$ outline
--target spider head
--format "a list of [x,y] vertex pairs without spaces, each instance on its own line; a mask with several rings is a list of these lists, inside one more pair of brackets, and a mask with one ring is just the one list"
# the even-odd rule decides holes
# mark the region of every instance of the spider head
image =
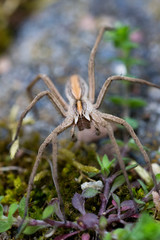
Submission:
[[86,83],[80,76],[76,75],[72,75],[67,83],[66,88],[66,95],[70,103],[70,107],[72,110],[74,115],[75,123],[78,127],[80,131],[86,128],[90,128],[90,116],[91,108],[92,110],[91,104],[88,99],[88,87]]

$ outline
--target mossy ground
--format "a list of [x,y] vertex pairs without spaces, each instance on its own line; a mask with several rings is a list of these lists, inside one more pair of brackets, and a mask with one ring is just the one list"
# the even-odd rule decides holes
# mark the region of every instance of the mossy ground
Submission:
[[[25,133],[22,129],[20,140],[20,147],[14,159],[10,160],[9,150],[8,146],[11,141],[11,132],[7,125],[7,121],[2,121],[0,124],[0,134],[1,138],[0,145],[0,153],[1,151],[0,159],[1,167],[5,167],[16,166],[17,170],[0,171],[1,178],[0,191],[0,195],[4,197],[1,202],[5,206],[6,216],[7,214],[9,205],[15,202],[19,203],[23,196],[26,196],[26,192],[28,181],[40,144],[40,135],[36,132],[32,132],[29,137],[25,138]],[[87,145],[83,143],[78,146],[73,142],[69,140],[59,140],[58,167],[59,183],[65,206],[65,211],[67,220],[74,221],[79,217],[79,213],[73,208],[71,200],[73,196],[76,192],[81,193],[82,191],[80,187],[81,183],[85,181],[89,174],[95,175],[94,179],[99,180],[100,175],[97,175],[99,167],[96,158],[97,152],[96,145],[94,144]],[[51,159],[52,156],[48,148],[43,156],[34,181],[34,185],[31,193],[29,207],[29,217],[36,219],[41,219],[43,211],[52,199],[57,197],[56,191],[53,182],[49,165],[47,159]],[[87,199],[85,204],[87,211],[97,214],[101,203],[99,194],[93,198]],[[122,201],[131,199],[126,185],[122,185],[116,192]],[[46,228],[45,230],[40,230],[36,233],[30,236],[22,235],[24,239],[38,239],[40,240],[45,239]],[[143,198],[145,195],[143,188],[133,189],[134,196],[139,199]],[[14,227],[6,232],[10,238],[8,239],[13,239],[16,234],[17,228]],[[70,231],[69,230],[61,228],[56,231],[56,235],[62,234]],[[146,205],[146,209],[153,214],[153,201],[150,208],[148,202]],[[130,173],[129,178],[132,183],[137,177]],[[54,216],[54,220],[58,220],[56,216]],[[79,239],[77,236],[72,239]],[[85,173],[81,170],[85,168]]]
[[[1,171],[1,176],[0,195],[4,197],[1,202],[3,206],[6,205],[6,214],[11,203],[19,203],[23,196],[26,196],[26,192],[28,181],[40,144],[40,133],[34,132],[26,139],[22,129],[20,139],[20,147],[14,159],[10,159],[9,149],[9,145],[11,141],[11,132],[7,126],[7,122],[3,121],[0,124],[0,136],[1,134],[0,149],[1,154],[0,157],[1,167],[8,167],[8,171]],[[69,220],[74,221],[78,216],[78,212],[73,208],[71,200],[75,192],[81,192],[80,184],[84,181],[81,168],[85,165],[87,171],[89,165],[91,169],[98,171],[98,164],[96,160],[96,147],[94,144],[88,145],[82,144],[76,147],[74,142],[67,140],[62,140],[59,142],[58,163],[58,167],[59,183],[63,199],[64,199],[66,218]],[[31,192],[29,207],[29,217],[36,219],[41,219],[42,213],[44,209],[52,199],[57,197],[56,191],[54,186],[49,165],[46,159],[51,159],[52,156],[48,148],[45,153],[38,168],[38,171],[35,178],[33,188]],[[90,205],[90,198],[87,202],[87,205],[92,212],[96,212],[96,206],[98,203],[96,197]],[[15,228],[13,228],[7,232],[13,237],[15,233]],[[36,236],[43,236],[43,231],[40,231],[34,235]],[[10,170],[10,166],[16,166],[18,170]],[[31,239],[27,236],[23,236],[23,239]],[[57,233],[64,233],[61,228]],[[74,166],[79,162],[78,169]],[[37,239],[43,239],[42,237],[38,237]],[[2,139],[3,133],[4,137]]]

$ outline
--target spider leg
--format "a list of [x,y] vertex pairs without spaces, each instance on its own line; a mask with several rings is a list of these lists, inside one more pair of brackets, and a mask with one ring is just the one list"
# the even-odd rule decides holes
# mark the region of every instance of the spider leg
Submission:
[[132,127],[124,120],[120,118],[109,114],[101,113],[98,111],[98,114],[100,114],[100,116],[106,120],[123,125],[127,130],[131,136],[134,140],[143,156],[146,162],[152,177],[156,190],[157,191],[159,191],[159,187],[158,187],[156,179],[154,174],[153,171],[150,161],[149,157],[144,149],[142,144],[141,143],[139,139],[135,133]]
[[123,162],[119,148],[115,138],[113,130],[111,125],[110,122],[107,121],[105,117],[105,120],[101,115],[97,114],[97,112],[92,115],[92,116],[94,120],[95,121],[99,124],[106,128],[107,130],[108,135],[111,141],[111,142],[116,154],[120,167],[125,178],[125,180],[127,184],[129,192],[131,197],[134,202],[135,206],[135,209],[137,209],[137,206],[134,200],[134,197],[132,191],[131,185],[128,179],[128,175],[126,171],[124,162]]
[[64,220],[63,218],[63,220],[66,221],[65,216],[64,206],[62,197],[61,196],[60,190],[58,182],[58,178],[57,163],[57,151],[58,153],[57,144],[57,134],[59,133],[54,133],[53,137],[52,138],[52,159],[53,171],[53,175],[52,173],[54,183],[58,197],[60,205],[60,209],[62,210]]
[[11,144],[12,145],[13,143],[17,138],[19,134],[22,124],[23,120],[27,114],[33,107],[36,103],[38,101],[43,97],[46,96],[48,96],[51,101],[52,101],[59,111],[63,116],[66,116],[66,113],[63,107],[53,94],[52,94],[48,91],[44,91],[40,93],[32,100],[32,101],[29,105],[21,115],[20,119],[19,120],[17,130],[14,138]]
[[[54,182],[57,192],[60,202],[61,200],[60,204],[63,205],[63,202],[61,196],[57,179],[57,141],[56,139],[58,134],[59,134],[71,126],[73,122],[73,118],[71,117],[67,117],[61,124],[54,129],[51,133],[44,141],[41,145],[38,151],[37,157],[33,167],[32,172],[30,176],[27,191],[27,195],[26,200],[25,211],[24,216],[21,223],[20,228],[20,230],[24,222],[26,216],[27,216],[28,205],[31,189],[32,191],[32,187],[35,175],[44,151],[48,144],[52,141],[53,145],[53,151],[56,151],[54,152],[53,153],[53,159],[52,157],[53,163],[53,171],[52,176],[54,176]],[[65,217],[64,215],[64,219],[65,221]]]
[[[132,190],[131,185],[128,179],[128,175],[125,168],[125,165],[121,156],[121,154],[117,143],[115,138],[113,130],[111,124],[106,121],[106,123],[105,123],[108,133],[109,137],[111,141],[112,145],[114,148],[119,164],[123,174],[125,178],[125,180],[127,184],[130,195],[133,201],[134,201],[134,198]],[[137,206],[136,207],[137,209]]]
[[109,31],[114,29],[110,27],[102,27],[101,30],[100,30],[94,45],[91,51],[90,57],[89,60],[88,69],[89,85],[89,100],[93,103],[94,103],[95,97],[95,73],[94,69],[95,61],[95,55],[97,51],[97,49],[102,38],[105,31]]
[[72,141],[76,142],[77,141],[77,137],[75,133],[75,124],[73,124],[73,125],[70,132],[72,140]]
[[108,78],[107,79],[104,83],[101,89],[96,101],[95,106],[96,109],[99,108],[106,93],[112,81],[117,80],[123,80],[136,83],[144,84],[149,86],[159,88],[160,90],[160,86],[157,85],[142,79],[135,78],[123,76],[112,76]]
[[31,90],[34,85],[40,80],[44,80],[42,81],[46,84],[50,91],[55,97],[66,111],[68,110],[68,105],[64,99],[62,97],[55,86],[50,78],[44,74],[38,74],[35,79],[33,79],[31,83],[28,85],[27,90],[28,95],[30,100],[34,99],[33,98]]

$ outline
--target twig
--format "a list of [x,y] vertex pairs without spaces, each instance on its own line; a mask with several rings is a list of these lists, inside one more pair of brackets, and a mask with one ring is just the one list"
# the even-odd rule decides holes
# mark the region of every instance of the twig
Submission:
[[9,166],[5,167],[0,167],[0,172],[14,171],[23,172],[25,171],[23,168],[15,166]]

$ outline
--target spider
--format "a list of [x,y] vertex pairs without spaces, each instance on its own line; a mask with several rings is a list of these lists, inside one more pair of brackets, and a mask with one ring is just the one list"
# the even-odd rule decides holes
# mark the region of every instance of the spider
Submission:
[[88,67],[89,83],[89,88],[84,80],[78,75],[72,75],[69,79],[66,85],[65,91],[68,101],[67,103],[60,94],[51,80],[47,75],[40,74],[30,83],[27,89],[29,96],[32,97],[31,90],[34,85],[41,79],[47,86],[49,90],[40,92],[32,101],[21,115],[18,125],[15,137],[13,142],[16,140],[19,134],[23,119],[39,100],[45,96],[53,103],[65,119],[62,123],[55,128],[44,141],[39,148],[36,160],[33,167],[29,180],[27,192],[25,212],[24,219],[27,213],[29,199],[35,175],[44,151],[46,147],[49,143],[52,143],[52,162],[53,170],[52,174],[55,186],[60,203],[60,205],[63,209],[63,202],[61,196],[58,182],[57,165],[57,139],[58,135],[68,128],[72,126],[71,131],[71,135],[74,136],[75,126],[77,126],[80,131],[90,128],[92,123],[94,126],[96,131],[100,132],[100,126],[106,128],[120,166],[129,190],[132,199],[134,199],[127,173],[125,169],[125,165],[122,159],[119,148],[117,144],[111,124],[112,123],[123,125],[127,130],[137,145],[147,164],[153,179],[157,191],[158,191],[158,187],[155,176],[152,169],[149,158],[139,139],[130,125],[123,119],[107,113],[103,113],[98,110],[109,87],[112,81],[119,80],[124,80],[137,83],[145,84],[149,86],[155,87],[160,89],[160,87],[143,79],[134,78],[123,76],[111,76],[105,81],[95,102],[95,76],[94,67],[95,55],[99,44],[105,31],[113,30],[113,28],[107,27],[102,27],[99,32],[94,45],[91,51]]

